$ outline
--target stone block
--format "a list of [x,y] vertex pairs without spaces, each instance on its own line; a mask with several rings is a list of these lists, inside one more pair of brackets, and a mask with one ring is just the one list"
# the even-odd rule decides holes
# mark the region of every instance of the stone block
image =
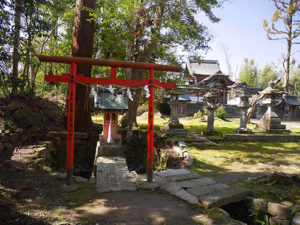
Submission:
[[165,171],[156,172],[156,175],[162,177],[166,177],[164,178],[180,175],[184,175],[192,173],[189,170],[185,169],[168,169]]
[[[169,181],[181,181],[193,179],[201,178],[201,175],[194,173],[190,173],[186,174],[182,174],[171,176],[166,179]],[[155,175],[156,177],[160,177],[161,178],[160,176]]]
[[269,202],[267,206],[267,212],[273,216],[275,216],[280,219],[291,219],[292,215],[291,208],[282,204],[278,203]]
[[230,188],[228,187],[230,186],[223,184],[210,184],[212,185],[207,185],[199,187],[187,188],[187,191],[193,195],[194,195],[200,198],[212,193],[217,192],[222,192]]
[[205,185],[209,185],[217,183],[215,181],[209,178],[205,177],[203,178],[193,179],[177,182],[177,185],[184,188],[199,188]]
[[300,212],[299,212],[295,213],[295,214],[292,220],[292,225],[300,225]]
[[181,199],[190,203],[191,204],[198,204],[199,202],[198,198],[197,197],[192,195],[186,191],[182,189],[178,189],[180,190],[177,190],[174,192],[172,194]]
[[269,220],[269,225],[290,225],[290,220],[287,220],[281,219],[277,217],[270,217]]
[[226,189],[225,191],[215,192],[205,196],[203,196],[199,198],[204,207],[207,208],[220,207],[227,204],[234,202],[237,202],[243,200],[246,196],[250,194],[250,191],[240,188],[237,188],[233,189]]

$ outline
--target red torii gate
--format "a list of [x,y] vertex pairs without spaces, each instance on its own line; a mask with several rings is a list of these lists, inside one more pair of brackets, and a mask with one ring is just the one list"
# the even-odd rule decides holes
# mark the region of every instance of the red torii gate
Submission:
[[[148,106],[148,140],[147,163],[147,182],[153,182],[153,145],[154,137],[153,139],[154,105],[154,87],[160,87],[172,89],[175,87],[175,83],[163,83],[158,80],[154,80],[154,70],[178,72],[182,69],[178,66],[162,65],[136,62],[120,61],[100,60],[88,58],[55,56],[38,55],[38,59],[42,62],[50,62],[70,64],[70,74],[54,75],[45,75],[44,80],[52,82],[65,82],[69,84],[68,114],[67,146],[67,161],[66,165],[67,171],[66,185],[73,185],[73,160],[74,138],[74,124],[75,102],[76,93],[75,92],[75,83],[94,84],[113,85],[137,87],[141,87],[149,85],[149,92],[150,94]],[[76,74],[76,70],[77,64],[88,65],[104,66],[111,67],[110,79],[104,78],[100,78],[84,77],[83,74]],[[116,79],[117,67],[124,68],[140,69],[149,70],[149,78],[140,80],[124,80]]]

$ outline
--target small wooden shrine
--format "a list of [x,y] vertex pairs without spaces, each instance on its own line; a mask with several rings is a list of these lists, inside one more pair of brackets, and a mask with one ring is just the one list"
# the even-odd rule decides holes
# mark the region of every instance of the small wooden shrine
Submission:
[[123,155],[122,146],[122,141],[121,136],[118,132],[118,117],[121,112],[128,110],[128,100],[127,96],[122,94],[123,93],[118,93],[114,95],[109,92],[105,90],[100,92],[96,97],[95,102],[95,108],[100,108],[103,112],[103,129],[102,134],[99,135],[98,151],[98,155],[112,156],[119,155]]

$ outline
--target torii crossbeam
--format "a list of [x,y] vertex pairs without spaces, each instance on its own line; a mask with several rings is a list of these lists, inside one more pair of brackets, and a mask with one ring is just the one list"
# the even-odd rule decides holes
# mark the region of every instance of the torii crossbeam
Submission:
[[[154,80],[154,70],[163,71],[179,72],[182,67],[176,66],[142,63],[136,62],[120,61],[100,60],[88,58],[55,56],[38,55],[38,59],[42,62],[50,62],[70,64],[70,74],[54,75],[45,75],[44,80],[52,82],[64,82],[69,84],[68,113],[67,147],[67,161],[66,165],[67,171],[66,185],[73,185],[73,163],[74,141],[74,129],[75,99],[76,95],[75,90],[75,83],[91,84],[114,85],[136,87],[143,87],[149,84],[149,92],[150,94],[148,106],[148,139],[147,162],[147,182],[153,182],[153,145],[154,137],[153,139],[154,109],[154,88],[159,87],[171,89],[175,87],[175,83],[165,83],[158,80]],[[111,67],[111,71],[110,78],[98,78],[86,77],[82,74],[76,74],[76,70],[77,64],[96,66],[104,66]],[[149,75],[148,79],[136,80],[126,80],[116,79],[117,67],[122,68],[127,68],[147,70],[149,71]]]

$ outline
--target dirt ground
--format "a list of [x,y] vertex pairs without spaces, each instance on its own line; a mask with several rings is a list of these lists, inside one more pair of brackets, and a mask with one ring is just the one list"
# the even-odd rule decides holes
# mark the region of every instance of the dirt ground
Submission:
[[72,193],[65,193],[61,192],[61,187],[64,182],[37,167],[34,161],[35,153],[31,145],[20,149],[16,149],[12,152],[2,152],[0,166],[0,225],[18,224],[108,224],[192,224],[198,224],[194,218],[202,211],[198,208],[193,208],[189,205],[164,193],[146,191],[106,193],[102,194],[96,192],[94,184],[79,184],[80,189]]

